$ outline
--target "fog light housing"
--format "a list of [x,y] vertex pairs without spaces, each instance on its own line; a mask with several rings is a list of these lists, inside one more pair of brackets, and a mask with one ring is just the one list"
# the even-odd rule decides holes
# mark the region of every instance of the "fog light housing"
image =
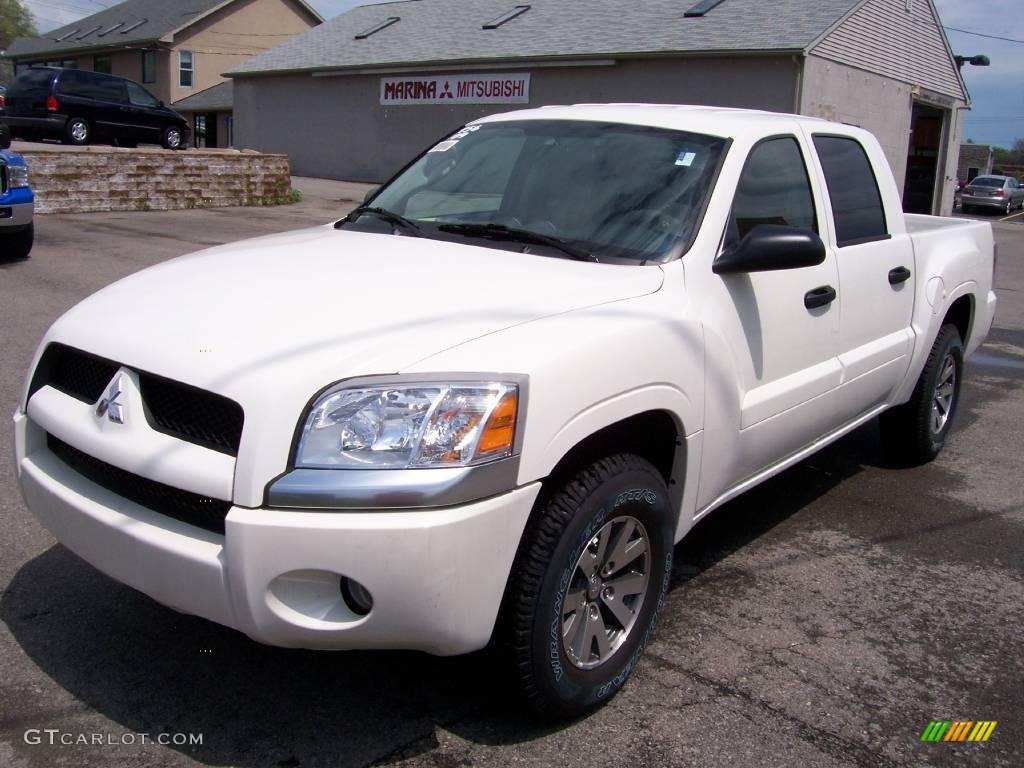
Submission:
[[340,590],[346,605],[352,612],[358,616],[365,616],[369,614],[373,606],[373,600],[368,590],[361,584],[353,579],[343,576],[340,580]]

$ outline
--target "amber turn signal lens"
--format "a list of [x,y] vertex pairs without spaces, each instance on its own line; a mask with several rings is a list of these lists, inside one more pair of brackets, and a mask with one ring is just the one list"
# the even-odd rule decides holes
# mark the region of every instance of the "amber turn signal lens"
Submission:
[[484,457],[498,453],[511,453],[514,437],[518,403],[518,394],[515,390],[507,393],[493,410],[485,426],[478,445],[477,456]]

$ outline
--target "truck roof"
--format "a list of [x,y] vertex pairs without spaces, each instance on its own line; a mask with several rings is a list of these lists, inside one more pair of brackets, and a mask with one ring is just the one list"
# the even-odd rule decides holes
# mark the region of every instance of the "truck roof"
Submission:
[[580,120],[623,123],[682,130],[729,138],[764,135],[771,132],[791,130],[795,122],[820,131],[824,126],[846,135],[856,135],[864,132],[856,127],[806,116],[746,109],[690,105],[624,103],[620,104],[582,104],[544,107],[503,113],[487,117],[474,122],[481,123],[514,120],[543,119]]

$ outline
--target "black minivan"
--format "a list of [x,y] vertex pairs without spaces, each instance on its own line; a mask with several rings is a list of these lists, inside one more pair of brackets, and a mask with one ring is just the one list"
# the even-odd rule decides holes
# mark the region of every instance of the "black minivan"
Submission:
[[69,144],[85,145],[99,139],[130,146],[140,142],[161,144],[167,149],[183,149],[188,145],[189,129],[187,120],[155,97],[139,84],[121,77],[83,70],[39,66],[30,68],[21,73],[7,86],[5,120],[16,138],[58,138]]

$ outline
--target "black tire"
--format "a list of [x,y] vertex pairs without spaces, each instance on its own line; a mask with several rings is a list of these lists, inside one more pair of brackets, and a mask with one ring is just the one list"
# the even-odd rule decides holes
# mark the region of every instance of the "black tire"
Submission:
[[[660,614],[671,572],[674,529],[667,488],[659,472],[648,461],[627,453],[599,460],[571,478],[542,500],[524,535],[509,582],[496,637],[498,647],[513,663],[517,686],[528,705],[543,719],[562,720],[576,717],[604,704],[622,687],[639,660]],[[597,640],[582,634],[592,668],[582,668],[568,655],[561,635],[566,623],[566,596],[573,590],[585,600],[572,618],[600,616],[605,638],[615,644],[602,662],[593,659]],[[582,572],[576,569],[587,548],[593,554],[604,531],[605,557],[615,556],[614,543],[620,536],[636,543],[646,533],[647,553],[594,574],[600,578],[588,581],[595,594],[573,588]],[[634,577],[646,567],[647,578],[642,591],[630,598],[624,589],[621,604],[634,619],[623,635],[624,624],[613,618],[609,586],[624,584],[622,577]]]
[[[909,402],[885,412],[881,417],[882,441],[888,456],[895,464],[913,466],[932,461],[943,450],[959,404],[964,362],[964,346],[956,326],[947,324],[942,327],[934,344]],[[939,394],[937,388],[942,384],[949,359],[953,364],[954,377],[950,401],[940,427],[936,429],[937,413],[941,411],[935,404]]]
[[65,143],[78,146],[82,146],[90,144],[93,137],[93,133],[91,125],[85,118],[77,117],[72,117],[66,122],[64,139]]
[[29,224],[27,227],[15,233],[5,234],[0,229],[0,241],[1,249],[5,256],[14,259],[28,259],[33,246],[34,238],[34,224]]
[[174,126],[169,126],[162,132],[161,143],[165,149],[176,150],[184,149],[184,134],[181,128]]

